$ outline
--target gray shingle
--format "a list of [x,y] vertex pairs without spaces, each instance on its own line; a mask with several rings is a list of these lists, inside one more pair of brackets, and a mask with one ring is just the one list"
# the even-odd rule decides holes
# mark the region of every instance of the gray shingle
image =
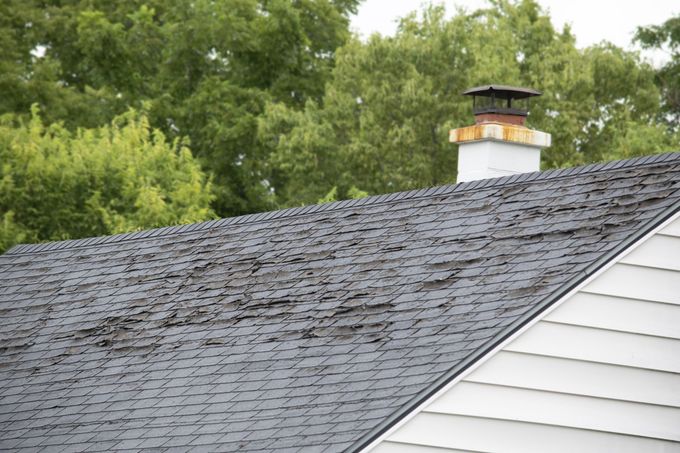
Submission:
[[680,200],[680,153],[581,168],[529,174],[274,212],[137,233],[48,244],[18,246],[0,258],[0,420],[0,447],[19,451],[58,445],[65,451],[102,451],[125,449],[268,452],[301,451],[343,452],[389,417],[416,401],[432,382],[466,360],[553,293]]

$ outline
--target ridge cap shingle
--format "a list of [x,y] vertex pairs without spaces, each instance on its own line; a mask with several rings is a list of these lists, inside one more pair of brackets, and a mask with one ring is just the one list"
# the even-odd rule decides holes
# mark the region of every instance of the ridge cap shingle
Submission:
[[385,194],[380,194],[353,200],[341,200],[333,202],[295,207],[249,214],[188,224],[167,226],[145,230],[140,230],[118,234],[31,244],[18,244],[6,251],[4,255],[21,255],[102,245],[148,238],[182,234],[237,224],[264,222],[269,220],[300,216],[311,213],[349,209],[359,205],[363,206],[392,203],[408,199],[425,198],[445,193],[460,192],[517,184],[524,184],[596,172],[619,171],[636,167],[651,166],[661,163],[667,164],[671,161],[680,161],[680,151],[643,156],[607,162],[607,163],[598,162],[576,167],[555,169],[459,183]]

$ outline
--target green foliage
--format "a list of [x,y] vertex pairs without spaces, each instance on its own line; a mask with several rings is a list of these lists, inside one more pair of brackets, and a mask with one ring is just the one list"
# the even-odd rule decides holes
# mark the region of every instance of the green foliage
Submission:
[[111,125],[71,132],[59,124],[45,126],[35,106],[30,120],[26,121],[5,117],[0,123],[0,243],[1,251],[17,242],[55,240],[110,234],[165,225],[195,222],[215,217],[209,206],[212,199],[210,184],[185,144],[177,139],[169,143],[161,132],[150,128],[146,117],[131,111],[115,118]]
[[[546,93],[532,104],[530,126],[553,134],[553,146],[543,153],[543,166],[550,168],[677,149],[680,142],[678,18],[638,31],[637,39],[646,47],[670,47],[674,60],[657,73],[634,54],[606,43],[579,50],[569,29],[557,30],[535,0],[491,0],[489,8],[471,12],[460,9],[448,20],[442,7],[428,7],[403,19],[395,37],[372,36],[366,43],[351,37],[347,25],[360,0],[4,0],[0,7],[0,114],[10,114],[1,126],[0,247],[14,242],[77,237],[211,217],[211,210],[223,216],[442,184],[455,181],[456,148],[448,142],[448,130],[471,123],[470,101],[459,94],[468,87],[488,83],[531,86]],[[196,161],[189,154],[182,137],[188,137],[195,157],[212,177],[214,199]],[[29,111],[36,102],[40,107],[40,119]],[[127,111],[132,108],[146,113],[143,118]],[[128,149],[138,144],[146,156]]]
[[335,185],[326,195],[318,200],[317,199],[317,204],[322,204],[337,201],[337,188]]
[[661,24],[648,27],[641,27],[637,29],[635,40],[641,44],[643,48],[662,49],[670,54],[670,60],[657,71],[656,81],[663,94],[663,114],[662,119],[666,121],[672,129],[680,132],[680,13]]
[[131,107],[139,109],[146,102],[149,106],[149,119],[153,127],[161,129],[169,138],[189,136],[194,153],[214,176],[217,198],[213,206],[220,215],[226,216],[270,208],[274,201],[261,167],[262,153],[255,140],[257,122],[266,101],[280,102],[293,108],[302,107],[310,99],[320,100],[334,62],[334,50],[349,38],[349,14],[355,12],[359,0],[75,0],[71,1],[5,0],[0,8],[0,112],[26,116],[31,104],[38,102],[47,125],[59,120],[70,130],[102,126]]
[[302,112],[273,101],[267,105],[259,126],[260,142],[271,150],[268,159],[268,179],[281,205],[292,205],[313,202],[329,194],[346,199],[353,185],[375,194],[455,182],[456,150],[447,137],[449,129],[472,123],[470,100],[460,95],[465,88],[490,83],[537,87],[546,93],[532,104],[530,126],[553,134],[553,146],[542,154],[545,168],[575,165],[672,149],[680,140],[657,122],[660,94],[654,83],[654,69],[641,62],[637,55],[605,43],[583,50],[577,49],[569,28],[556,32],[548,16],[534,0],[514,2],[498,0],[488,9],[470,13],[460,10],[448,20],[442,7],[430,7],[403,20],[395,37],[372,36],[366,43],[353,39],[337,51],[336,64],[322,102],[309,101]]
[[[29,242],[29,235],[24,230],[22,227],[14,222],[14,213],[11,211],[3,213],[0,225],[0,252],[3,252],[15,244]],[[34,238],[30,238],[30,239],[34,240]]]
[[[320,204],[338,201],[338,193],[337,186],[334,186],[326,195],[319,199],[316,203]],[[355,187],[351,187],[347,192],[347,199],[356,199],[368,197],[368,193],[359,189]]]

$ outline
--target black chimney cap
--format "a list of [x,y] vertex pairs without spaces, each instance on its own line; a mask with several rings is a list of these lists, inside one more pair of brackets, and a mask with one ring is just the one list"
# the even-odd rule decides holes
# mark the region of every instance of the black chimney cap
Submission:
[[527,99],[535,96],[539,96],[543,93],[534,89],[499,85],[494,84],[475,87],[467,90],[461,94],[466,95],[473,96],[473,112],[475,115],[486,114],[499,114],[526,117],[528,113],[529,104]]
[[530,88],[517,87],[493,84],[489,85],[485,85],[472,88],[466,90],[461,94],[465,95],[490,97],[493,96],[497,98],[508,99],[522,99],[530,97],[539,96],[542,94],[541,92]]

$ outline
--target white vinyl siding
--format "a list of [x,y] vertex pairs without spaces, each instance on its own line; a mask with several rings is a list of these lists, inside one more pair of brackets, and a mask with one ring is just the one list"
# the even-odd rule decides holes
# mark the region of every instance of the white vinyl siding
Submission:
[[666,303],[657,303],[632,299],[581,292],[572,297],[568,303],[562,305],[547,315],[544,319],[553,322],[576,325],[648,335],[680,339],[680,312],[677,307]]
[[554,309],[414,414],[372,449],[371,453],[529,452],[680,452],[680,220],[675,220],[639,245]]
[[389,441],[381,444],[374,449],[371,453],[480,453],[470,450],[462,450],[428,446],[418,445]]
[[680,341],[672,339],[586,327],[565,325],[543,321],[538,323],[523,335],[505,348],[505,350],[581,360],[680,373]]
[[[411,420],[392,436],[389,440],[414,445],[431,445],[439,447],[468,451],[522,453],[532,452],[551,453],[606,453],[610,452],[629,453],[678,452],[677,444],[667,441],[615,434],[590,430],[567,428],[552,425],[454,415],[446,415],[426,412],[422,412]],[[385,449],[380,453],[393,453]]]
[[[632,367],[538,355],[502,351],[467,377],[466,381],[521,387],[571,394],[589,396],[660,405],[666,405],[680,408],[680,381],[677,374]],[[638,385],[642,381],[646,385]]]
[[644,246],[634,250],[618,262],[622,263],[670,269],[680,271],[680,243],[675,235],[657,234],[645,242]]
[[675,221],[671,223],[659,231],[659,234],[680,237],[680,222]]
[[638,299],[646,301],[680,304],[680,280],[678,271],[630,264],[616,264],[603,275],[584,288],[584,292]]

